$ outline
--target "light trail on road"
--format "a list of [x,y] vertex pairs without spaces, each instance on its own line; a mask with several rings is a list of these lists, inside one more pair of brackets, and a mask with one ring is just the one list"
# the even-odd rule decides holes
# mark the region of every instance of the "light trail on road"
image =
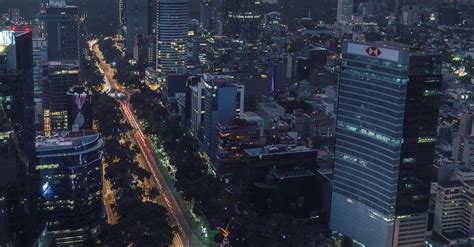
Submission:
[[100,70],[104,75],[107,83],[114,89],[127,95],[126,100],[117,100],[123,114],[130,125],[134,130],[133,136],[139,147],[146,164],[149,169],[164,200],[164,204],[179,231],[174,237],[172,246],[183,247],[189,247],[191,240],[186,236],[192,236],[191,228],[182,211],[177,201],[166,182],[164,176],[158,166],[157,161],[150,147],[149,146],[145,136],[134,115],[129,101],[130,95],[123,86],[118,83],[114,78],[115,73],[108,63],[107,64],[97,44],[92,42],[93,43],[89,43],[91,49],[99,60],[99,66]]

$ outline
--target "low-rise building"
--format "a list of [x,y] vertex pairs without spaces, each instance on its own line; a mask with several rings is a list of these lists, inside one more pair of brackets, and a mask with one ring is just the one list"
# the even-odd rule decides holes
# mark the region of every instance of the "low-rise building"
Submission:
[[218,138],[217,161],[219,169],[223,169],[228,170],[243,165],[243,155],[244,149],[253,148],[265,145],[265,138],[261,132],[258,123],[241,119],[234,119],[229,122],[230,123],[224,124],[219,123],[217,127],[219,132]]

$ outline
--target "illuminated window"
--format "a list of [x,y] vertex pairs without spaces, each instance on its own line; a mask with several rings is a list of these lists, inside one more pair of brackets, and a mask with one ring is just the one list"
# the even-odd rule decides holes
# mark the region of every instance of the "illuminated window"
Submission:
[[412,157],[408,157],[410,158],[403,158],[402,162],[405,164],[408,164],[415,163],[416,159]]
[[419,137],[418,139],[418,143],[432,143],[436,142],[437,138],[435,137]]
[[425,90],[423,94],[423,96],[434,96],[438,95],[438,91],[433,89],[429,90]]
[[338,126],[339,126],[347,130],[358,133],[365,136],[384,142],[391,145],[400,145],[404,142],[403,141],[402,139],[396,139],[374,131],[360,127],[355,126],[351,124],[343,122],[344,121],[338,121]]

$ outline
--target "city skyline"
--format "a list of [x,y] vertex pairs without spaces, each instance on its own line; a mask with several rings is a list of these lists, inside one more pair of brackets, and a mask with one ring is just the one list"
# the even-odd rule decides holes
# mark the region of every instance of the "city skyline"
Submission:
[[0,0],[0,212],[0,246],[50,246],[295,247],[455,247],[474,246],[474,5],[474,1],[402,0],[100,0]]

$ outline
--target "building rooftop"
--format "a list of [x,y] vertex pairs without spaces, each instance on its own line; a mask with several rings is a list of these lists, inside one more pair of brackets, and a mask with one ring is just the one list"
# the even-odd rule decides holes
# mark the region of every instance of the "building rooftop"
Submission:
[[348,41],[347,40],[348,43],[365,45],[370,46],[372,45],[378,47],[382,47],[390,49],[398,49],[396,50],[405,49],[405,50],[408,49],[412,48],[414,47],[407,44],[402,43],[393,41],[380,41],[366,42]]
[[252,121],[248,121],[244,119],[233,118],[226,124],[218,123],[218,129],[222,131],[229,130],[239,130],[251,128],[257,128],[258,126],[257,122]]
[[312,170],[308,169],[295,169],[291,170],[274,170],[273,173],[274,177],[280,180],[294,178],[302,177],[306,177],[315,176],[315,174]]
[[38,152],[64,149],[77,147],[85,145],[93,142],[99,138],[98,132],[94,130],[83,130],[85,131],[71,132],[65,132],[48,137],[44,136],[36,136],[36,148]]
[[254,121],[256,122],[260,121],[264,121],[263,120],[257,113],[253,112],[246,112],[243,114],[243,118],[247,120],[248,121]]
[[249,149],[245,149],[244,152],[248,154],[250,156],[273,155],[277,154],[294,153],[298,153],[311,152],[312,150],[305,146],[288,145],[284,144],[280,144],[278,145],[269,145],[262,147]]
[[284,108],[282,106],[275,102],[268,102],[266,103],[261,103],[258,105],[259,109],[263,108],[268,109],[280,109],[284,110]]
[[373,44],[382,46],[390,48],[407,49],[413,48],[413,46],[406,44],[398,42],[392,41],[375,41],[377,42],[373,42]]

